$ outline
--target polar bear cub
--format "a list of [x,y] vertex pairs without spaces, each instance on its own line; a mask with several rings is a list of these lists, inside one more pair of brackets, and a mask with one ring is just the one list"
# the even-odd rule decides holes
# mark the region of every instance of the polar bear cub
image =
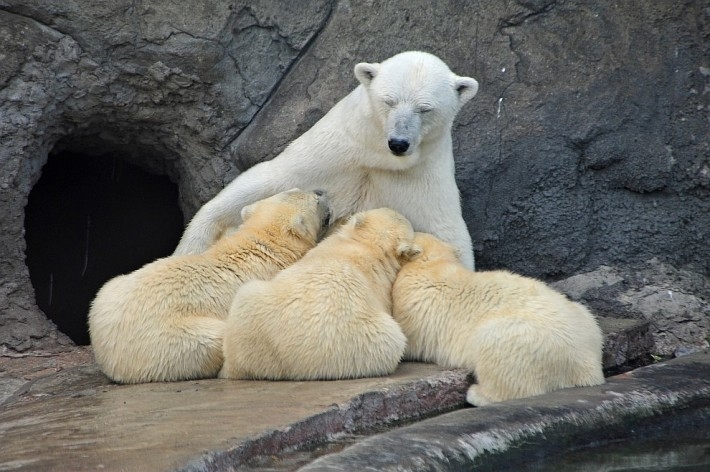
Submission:
[[356,214],[297,263],[281,272],[269,282],[255,281],[246,284],[236,293],[226,324],[224,339],[224,364],[219,377],[236,379],[338,379],[388,375],[395,370],[405,349],[406,338],[391,315],[391,287],[402,261],[410,258],[417,252],[412,245],[413,231],[409,222],[401,215],[390,209],[376,209]]
[[415,242],[422,254],[403,266],[393,286],[393,314],[409,340],[404,359],[433,362],[444,366],[470,369],[475,372],[477,383],[471,386],[467,394],[467,402],[479,406],[504,400],[537,395],[568,387],[604,384],[602,369],[602,333],[592,314],[583,306],[568,299],[542,282],[503,271],[473,272],[462,266],[453,247],[428,234],[416,233]]
[[225,319],[236,289],[248,280],[271,278],[280,270],[296,261],[312,248],[327,225],[329,212],[326,197],[320,192],[306,192],[294,189],[247,206],[242,211],[243,223],[235,232],[222,238],[201,255],[172,256],[154,261],[129,274],[116,277],[105,284],[94,299],[89,314],[89,331],[96,360],[106,375],[116,382],[133,383],[215,377],[222,365],[222,337]]
[[239,211],[245,205],[291,187],[322,188],[330,197],[334,220],[340,220],[360,211],[383,207],[393,208],[410,220],[415,230],[433,233],[457,248],[466,267],[473,269],[474,259],[470,235],[462,214],[458,187],[455,179],[451,129],[457,113],[477,93],[478,83],[473,78],[455,75],[444,62],[434,55],[418,51],[408,51],[396,55],[380,63],[359,63],[353,68],[360,85],[339,102],[312,127],[272,160],[257,164],[240,175],[197,212],[188,226],[175,252],[175,254],[201,253],[228,228],[239,224]]

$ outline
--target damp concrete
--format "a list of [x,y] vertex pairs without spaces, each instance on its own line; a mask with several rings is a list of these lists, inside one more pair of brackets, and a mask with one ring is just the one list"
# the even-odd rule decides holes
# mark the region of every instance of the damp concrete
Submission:
[[[215,471],[236,470],[294,470],[301,466],[321,466],[318,457],[351,446],[342,453],[379,441],[373,433],[423,425],[432,417],[459,409],[464,415],[491,410],[465,408],[465,391],[474,378],[464,370],[451,370],[430,364],[403,362],[392,376],[338,381],[302,382],[234,381],[218,379],[134,385],[114,385],[97,369],[90,348],[80,347],[58,354],[36,352],[24,354],[0,353],[0,470],[42,471],[87,470]],[[616,372],[635,356],[643,354],[648,324],[639,320],[599,320],[605,333],[605,369]],[[550,416],[554,418],[558,401],[583,403],[597,393],[616,398],[611,390],[574,389],[549,397]],[[400,458],[396,449],[384,454],[396,463],[412,452],[403,447]],[[531,399],[509,405],[527,411]],[[456,437],[444,434],[436,441],[460,441]],[[495,424],[482,422],[481,429]]]
[[41,470],[45,471],[84,470],[177,470],[195,462],[237,464],[255,455],[276,454],[285,449],[326,441],[329,437],[358,429],[402,422],[463,406],[463,397],[467,382],[465,372],[449,371],[430,364],[404,363],[389,377],[324,382],[288,382],[208,380],[123,386],[111,384],[93,364],[69,368],[56,375],[38,379],[18,398],[0,411],[0,470]]

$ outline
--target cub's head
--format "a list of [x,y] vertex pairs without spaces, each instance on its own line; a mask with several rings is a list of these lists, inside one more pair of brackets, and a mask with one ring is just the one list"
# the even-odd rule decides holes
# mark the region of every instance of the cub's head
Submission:
[[459,264],[461,263],[458,250],[453,246],[428,233],[416,232],[414,239],[414,243],[420,250],[420,254],[413,260],[421,262],[449,262]]
[[299,189],[292,189],[254,203],[243,208],[241,214],[244,226],[259,227],[276,234],[292,235],[315,243],[326,231],[330,222],[330,211],[327,197],[323,191],[303,191]]
[[344,236],[361,241],[367,244],[378,246],[386,252],[394,254],[401,263],[410,260],[419,253],[419,249],[413,244],[414,234],[411,224],[404,216],[388,207],[360,212],[352,215],[339,231]]
[[384,131],[385,141],[381,144],[387,147],[394,156],[411,156],[415,154],[421,142],[430,139],[436,139],[443,133],[450,133],[450,128],[459,109],[477,93],[478,85],[476,79],[455,75],[442,60],[433,55],[417,51],[410,51],[395,55],[381,63],[358,63],[353,72],[366,91],[375,119],[379,119]]

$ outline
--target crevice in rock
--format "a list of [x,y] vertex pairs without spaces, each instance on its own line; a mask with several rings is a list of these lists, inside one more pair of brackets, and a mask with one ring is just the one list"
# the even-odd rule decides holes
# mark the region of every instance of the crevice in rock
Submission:
[[144,167],[129,162],[116,147],[107,143],[103,154],[90,145],[82,151],[81,138],[66,147],[57,146],[42,169],[42,175],[30,192],[25,212],[26,263],[29,270],[37,304],[59,329],[80,346],[90,343],[86,323],[90,302],[103,284],[114,276],[132,271],[157,258],[169,255],[177,244],[183,228],[183,216],[179,206],[177,186],[165,176],[147,172]]
[[518,26],[530,19],[547,13],[554,9],[557,5],[557,0],[528,0],[526,1],[519,1],[517,2],[530,11],[525,13],[521,12],[509,16],[505,18],[501,18],[499,24],[499,29]]
[[[244,125],[234,135],[230,141],[225,144],[225,148],[231,147],[235,141],[237,141],[243,132],[248,129],[258,116],[262,109],[267,106],[283,82],[289,75],[291,71],[310,50],[315,41],[319,38],[321,32],[325,31],[333,16],[334,6],[332,2],[327,5],[328,10],[321,22],[308,40],[289,63],[279,78],[267,93],[261,105],[257,105],[257,110]],[[248,8],[247,11],[250,15],[255,16]],[[284,38],[284,36],[279,32],[279,37]],[[287,42],[288,46],[293,49],[293,46]],[[257,21],[257,26],[262,27]],[[232,59],[236,62],[234,56]],[[247,169],[240,169],[243,171]]]
[[[0,4],[0,10],[37,23],[42,26],[57,33],[61,35],[70,36],[69,34],[59,29],[54,25],[50,23],[51,16],[45,19],[41,19],[36,16],[31,15],[24,12],[22,7],[7,5]],[[55,16],[59,17],[62,16],[58,14]]]

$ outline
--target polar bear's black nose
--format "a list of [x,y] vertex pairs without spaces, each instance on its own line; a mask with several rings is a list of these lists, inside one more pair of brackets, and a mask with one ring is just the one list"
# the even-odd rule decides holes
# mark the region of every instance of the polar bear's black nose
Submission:
[[322,190],[314,190],[314,192],[318,197],[319,195],[319,197],[324,195],[326,193]]
[[392,153],[396,155],[402,155],[408,150],[409,146],[409,142],[405,140],[397,139],[389,139],[388,142],[388,146]]

